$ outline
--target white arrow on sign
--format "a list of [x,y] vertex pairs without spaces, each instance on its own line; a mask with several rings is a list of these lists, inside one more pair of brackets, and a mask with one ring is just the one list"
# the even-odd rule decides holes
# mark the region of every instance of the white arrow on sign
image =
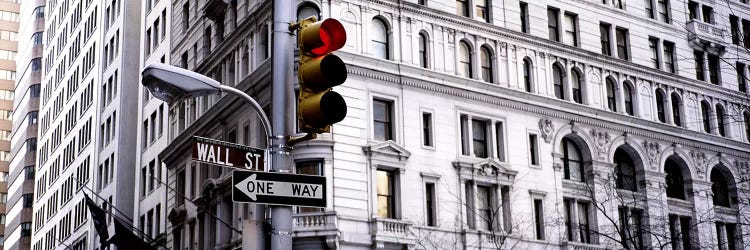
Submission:
[[288,182],[271,181],[261,180],[256,180],[256,175],[252,173],[252,175],[236,184],[235,187],[255,202],[257,199],[257,195],[290,197],[303,198],[311,198],[322,199],[323,197],[322,191],[323,186],[319,184],[298,183]]

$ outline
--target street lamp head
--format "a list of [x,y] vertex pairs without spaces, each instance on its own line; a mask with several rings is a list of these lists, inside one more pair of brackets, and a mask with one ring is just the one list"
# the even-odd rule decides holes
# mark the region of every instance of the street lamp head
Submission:
[[220,83],[208,77],[189,70],[161,63],[153,63],[142,69],[142,83],[150,92],[156,98],[164,101],[170,103],[192,97],[202,96],[220,93],[222,92]]

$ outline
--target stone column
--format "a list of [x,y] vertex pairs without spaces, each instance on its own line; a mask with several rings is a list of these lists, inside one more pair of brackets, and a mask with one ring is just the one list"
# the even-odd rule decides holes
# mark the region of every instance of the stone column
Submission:
[[466,126],[467,136],[466,140],[468,145],[468,155],[473,157],[475,156],[474,152],[473,143],[473,125],[472,116],[470,115],[466,115]]
[[666,174],[661,172],[646,170],[645,173],[645,178],[646,186],[645,190],[646,196],[646,203],[643,221],[648,223],[648,226],[653,233],[646,233],[643,238],[645,247],[650,245],[645,244],[649,242],[651,247],[656,249],[660,248],[660,243],[669,241],[669,215],[666,192],[666,184],[665,180]]
[[694,226],[696,229],[697,235],[693,238],[702,245],[708,245],[715,246],[717,241],[714,221],[715,217],[713,201],[712,199],[713,195],[710,182],[701,180],[693,180],[693,196],[695,207],[695,216],[691,221],[696,221]]
[[488,146],[488,158],[495,159],[499,159],[499,157],[497,154],[497,145],[501,143],[503,143],[495,140],[497,137],[496,121],[494,120],[489,120],[490,126],[489,125],[490,130],[487,134],[491,138],[487,138]]
[[672,103],[670,92],[670,87],[665,86],[664,91],[665,89],[664,108],[665,116],[667,124],[675,125],[675,123],[673,117],[673,112],[675,112],[672,108],[671,101]]
[[[625,79],[622,79],[626,77],[618,77],[617,82],[615,85],[617,89],[615,90],[616,99],[617,113],[626,114],[625,108],[624,95],[624,90],[623,83]],[[635,90],[637,94],[637,89],[635,89]]]

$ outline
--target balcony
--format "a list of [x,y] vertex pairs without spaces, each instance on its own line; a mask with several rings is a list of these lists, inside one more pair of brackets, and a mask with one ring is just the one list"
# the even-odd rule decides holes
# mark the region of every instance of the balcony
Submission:
[[575,242],[567,241],[562,243],[562,250],[606,250],[610,249],[603,246],[602,246],[594,244],[590,244],[578,242]]
[[725,46],[724,35],[726,30],[718,25],[706,23],[696,19],[693,19],[687,22],[687,28],[689,32],[688,37],[691,46],[695,49],[703,49],[712,54],[719,55],[723,54]]
[[379,218],[373,218],[370,225],[371,234],[373,238],[373,241],[379,249],[384,247],[389,244],[404,244],[411,245],[415,244],[415,239],[411,231],[412,222],[395,219]]
[[293,227],[294,237],[306,237],[329,236],[339,236],[338,227],[338,219],[335,211],[324,211],[326,212],[305,213],[293,214]]

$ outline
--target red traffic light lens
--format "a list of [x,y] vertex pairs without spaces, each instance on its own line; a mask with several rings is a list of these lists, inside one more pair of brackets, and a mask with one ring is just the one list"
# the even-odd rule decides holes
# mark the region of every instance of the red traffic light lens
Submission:
[[321,55],[340,49],[345,45],[346,39],[346,32],[342,24],[338,20],[329,18],[313,24],[311,28],[317,29],[316,40],[318,41],[310,41],[306,38],[302,38],[307,42],[311,42],[313,44],[305,44],[306,46],[313,45],[310,49],[310,52],[316,55]]

